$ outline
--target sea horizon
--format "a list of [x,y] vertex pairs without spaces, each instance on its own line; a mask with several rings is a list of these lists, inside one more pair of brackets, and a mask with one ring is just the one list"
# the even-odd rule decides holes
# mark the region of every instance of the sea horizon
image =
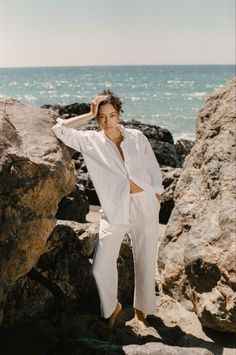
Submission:
[[203,105],[209,94],[235,76],[235,64],[143,64],[123,64],[119,65],[39,66],[25,67],[6,67],[0,68],[0,97],[11,97],[29,105],[41,107],[45,104],[51,104],[68,105],[76,102],[81,103],[89,103],[93,97],[104,89],[110,89],[123,98],[125,111],[121,118],[125,121],[135,119],[141,122],[152,124],[169,129],[175,140],[180,138],[195,139],[196,121],[197,113]]
[[40,66],[36,65],[28,66],[20,66],[0,67],[0,69],[25,69],[30,68],[28,69],[37,68],[59,68],[70,67],[68,68],[75,67],[116,67],[133,66],[131,67],[138,66],[236,66],[235,63],[225,64],[220,63],[216,64],[212,63],[201,63],[203,64],[198,63],[194,64],[190,63],[185,64],[181,63],[182,64],[99,64],[89,65],[85,64],[73,65],[44,65]]

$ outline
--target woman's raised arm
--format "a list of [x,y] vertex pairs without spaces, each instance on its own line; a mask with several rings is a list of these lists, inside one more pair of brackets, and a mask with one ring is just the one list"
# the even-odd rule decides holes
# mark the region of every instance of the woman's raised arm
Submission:
[[73,128],[90,120],[96,118],[99,104],[107,98],[107,96],[105,95],[98,95],[91,101],[90,106],[90,112],[88,113],[73,117],[69,119],[63,119],[59,117],[57,118],[57,122],[59,122],[63,124],[66,128]]

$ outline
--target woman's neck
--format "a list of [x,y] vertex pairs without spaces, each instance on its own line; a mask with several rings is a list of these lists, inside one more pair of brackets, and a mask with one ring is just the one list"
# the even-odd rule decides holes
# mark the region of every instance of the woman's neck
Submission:
[[115,143],[117,143],[123,140],[123,134],[120,128],[118,127],[115,128],[115,129],[108,133],[106,133],[107,137]]

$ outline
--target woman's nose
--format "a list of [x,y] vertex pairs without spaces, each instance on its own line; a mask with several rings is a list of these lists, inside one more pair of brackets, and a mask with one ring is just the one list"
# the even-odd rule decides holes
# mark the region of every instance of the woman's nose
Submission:
[[105,117],[105,123],[109,123],[111,120],[111,118],[109,117]]

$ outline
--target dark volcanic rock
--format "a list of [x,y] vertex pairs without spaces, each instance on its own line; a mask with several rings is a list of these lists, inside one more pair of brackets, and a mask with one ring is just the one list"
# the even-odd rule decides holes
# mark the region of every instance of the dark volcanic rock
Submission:
[[161,207],[159,215],[159,220],[161,224],[167,224],[174,206],[174,192],[179,178],[182,171],[182,168],[176,168],[166,167],[162,169],[164,191],[164,192],[161,196]]
[[172,144],[174,144],[174,142],[172,134],[167,129],[154,125],[141,123],[140,121],[134,119],[130,121],[122,121],[122,124],[127,127],[137,129],[142,131],[145,136],[149,139],[155,139],[155,138],[161,141],[166,142]]
[[152,139],[149,140],[158,162],[161,166],[180,167],[180,162],[179,158],[177,154],[175,145],[170,143],[156,140]]
[[[96,239],[98,235],[98,223],[80,223],[68,221],[58,221],[58,225],[47,240],[46,248],[35,266],[29,273],[18,280],[11,289],[8,294],[4,310],[3,327],[10,327],[35,321],[44,317],[52,319],[59,318],[62,313],[75,312],[79,314],[84,313],[95,313],[100,314],[100,304],[96,286],[92,273],[92,261],[95,244]],[[119,282],[118,297],[124,306],[132,303],[133,295],[134,281],[133,260],[130,239],[126,236],[121,246],[120,255],[117,261],[119,277]]]
[[86,113],[88,113],[90,110],[90,105],[85,103],[72,103],[74,104],[64,105],[52,105],[46,104],[41,107],[43,108],[50,109],[56,112],[61,116],[66,119],[67,118],[72,117]]
[[81,223],[85,223],[86,221],[86,216],[89,212],[89,204],[88,197],[84,190],[80,188],[78,184],[76,184],[73,189],[71,193],[63,198],[60,202],[58,206],[58,210],[56,216],[57,219],[68,220],[76,221]]

